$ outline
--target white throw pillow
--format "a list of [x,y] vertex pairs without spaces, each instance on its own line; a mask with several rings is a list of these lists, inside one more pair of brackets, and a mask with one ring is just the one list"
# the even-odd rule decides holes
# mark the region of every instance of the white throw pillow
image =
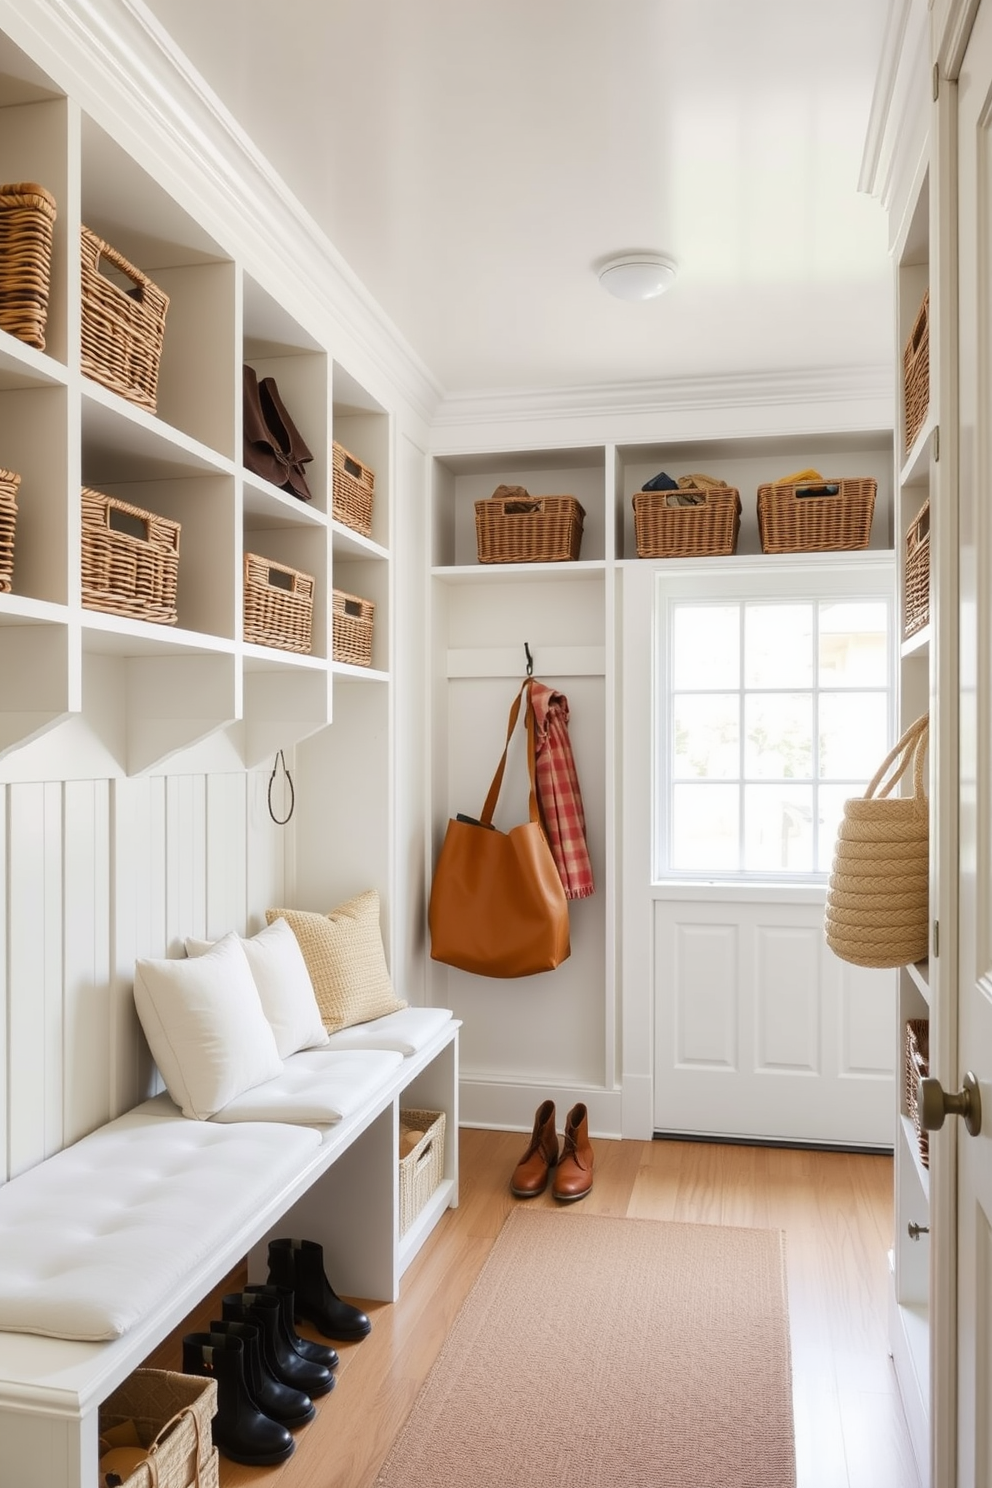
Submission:
[[266,1018],[250,968],[238,937],[232,932],[197,959],[137,960],[133,998],[152,1054],[171,1097],[187,1117],[205,1120],[241,1093],[280,1074],[282,1065],[272,1030]]
[[[285,921],[279,920],[250,938],[240,938],[260,998],[264,1014],[272,1029],[280,1058],[284,1060],[300,1050],[325,1045],[329,1036],[323,1024],[310,976],[296,936]],[[185,946],[188,957],[200,957],[216,942],[187,938]]]

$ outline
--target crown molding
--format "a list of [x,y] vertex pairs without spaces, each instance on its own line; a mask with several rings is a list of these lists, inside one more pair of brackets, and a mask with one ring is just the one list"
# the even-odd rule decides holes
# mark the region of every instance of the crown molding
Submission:
[[912,4],[912,0],[890,0],[882,50],[873,93],[858,185],[858,191],[873,195],[879,167],[886,124],[891,112]]
[[90,117],[115,138],[126,142],[130,153],[235,257],[302,321],[323,323],[331,356],[336,335],[346,337],[373,368],[395,388],[428,424],[442,393],[440,385],[331,242],[141,0],[0,0],[0,22],[6,31]]
[[629,417],[744,409],[807,408],[821,404],[861,403],[882,414],[882,426],[891,425],[895,391],[894,367],[880,365],[829,369],[804,369],[707,377],[679,377],[670,380],[525,391],[497,390],[445,396],[432,418],[434,431],[473,425],[481,426],[540,421],[593,420],[610,423]]
[[926,142],[929,120],[930,86],[930,30],[927,0],[891,0],[882,54],[874,90],[858,185],[859,190],[877,198],[888,211]]

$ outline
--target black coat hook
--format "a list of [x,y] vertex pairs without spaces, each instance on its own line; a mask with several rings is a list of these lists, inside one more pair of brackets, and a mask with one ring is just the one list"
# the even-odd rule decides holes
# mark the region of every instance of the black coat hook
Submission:
[[534,669],[534,661],[528,644],[525,640],[524,645],[526,660],[526,673],[528,677],[532,677]]
[[[286,765],[283,750],[278,750],[271,775],[269,779],[267,797],[269,814],[274,822],[278,825],[286,825],[291,818],[295,805],[295,792],[292,777]],[[277,817],[273,808],[272,798],[273,786],[280,763],[282,768],[289,791],[290,800],[287,814],[281,818]]]

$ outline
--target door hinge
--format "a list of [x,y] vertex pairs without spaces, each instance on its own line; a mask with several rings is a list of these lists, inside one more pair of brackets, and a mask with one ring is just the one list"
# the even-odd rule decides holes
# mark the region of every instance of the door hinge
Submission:
[[933,440],[933,457],[935,463],[939,463],[940,455],[940,429],[938,424],[934,429]]
[[933,954],[935,958],[939,957],[939,919],[934,919],[933,924],[932,942],[933,944]]
[[935,63],[933,67],[932,82],[932,95],[934,102],[939,98],[939,64]]

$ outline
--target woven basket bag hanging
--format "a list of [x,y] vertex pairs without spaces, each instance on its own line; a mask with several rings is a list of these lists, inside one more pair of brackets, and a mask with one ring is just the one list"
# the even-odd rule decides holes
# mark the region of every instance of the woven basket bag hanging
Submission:
[[[825,933],[828,946],[843,960],[866,967],[891,968],[919,961],[928,955],[929,907],[929,814],[923,774],[928,742],[928,715],[923,715],[907,729],[869,784],[864,796],[846,801],[838,835],[825,905]],[[910,795],[894,796],[890,793],[912,763],[913,789]]]

